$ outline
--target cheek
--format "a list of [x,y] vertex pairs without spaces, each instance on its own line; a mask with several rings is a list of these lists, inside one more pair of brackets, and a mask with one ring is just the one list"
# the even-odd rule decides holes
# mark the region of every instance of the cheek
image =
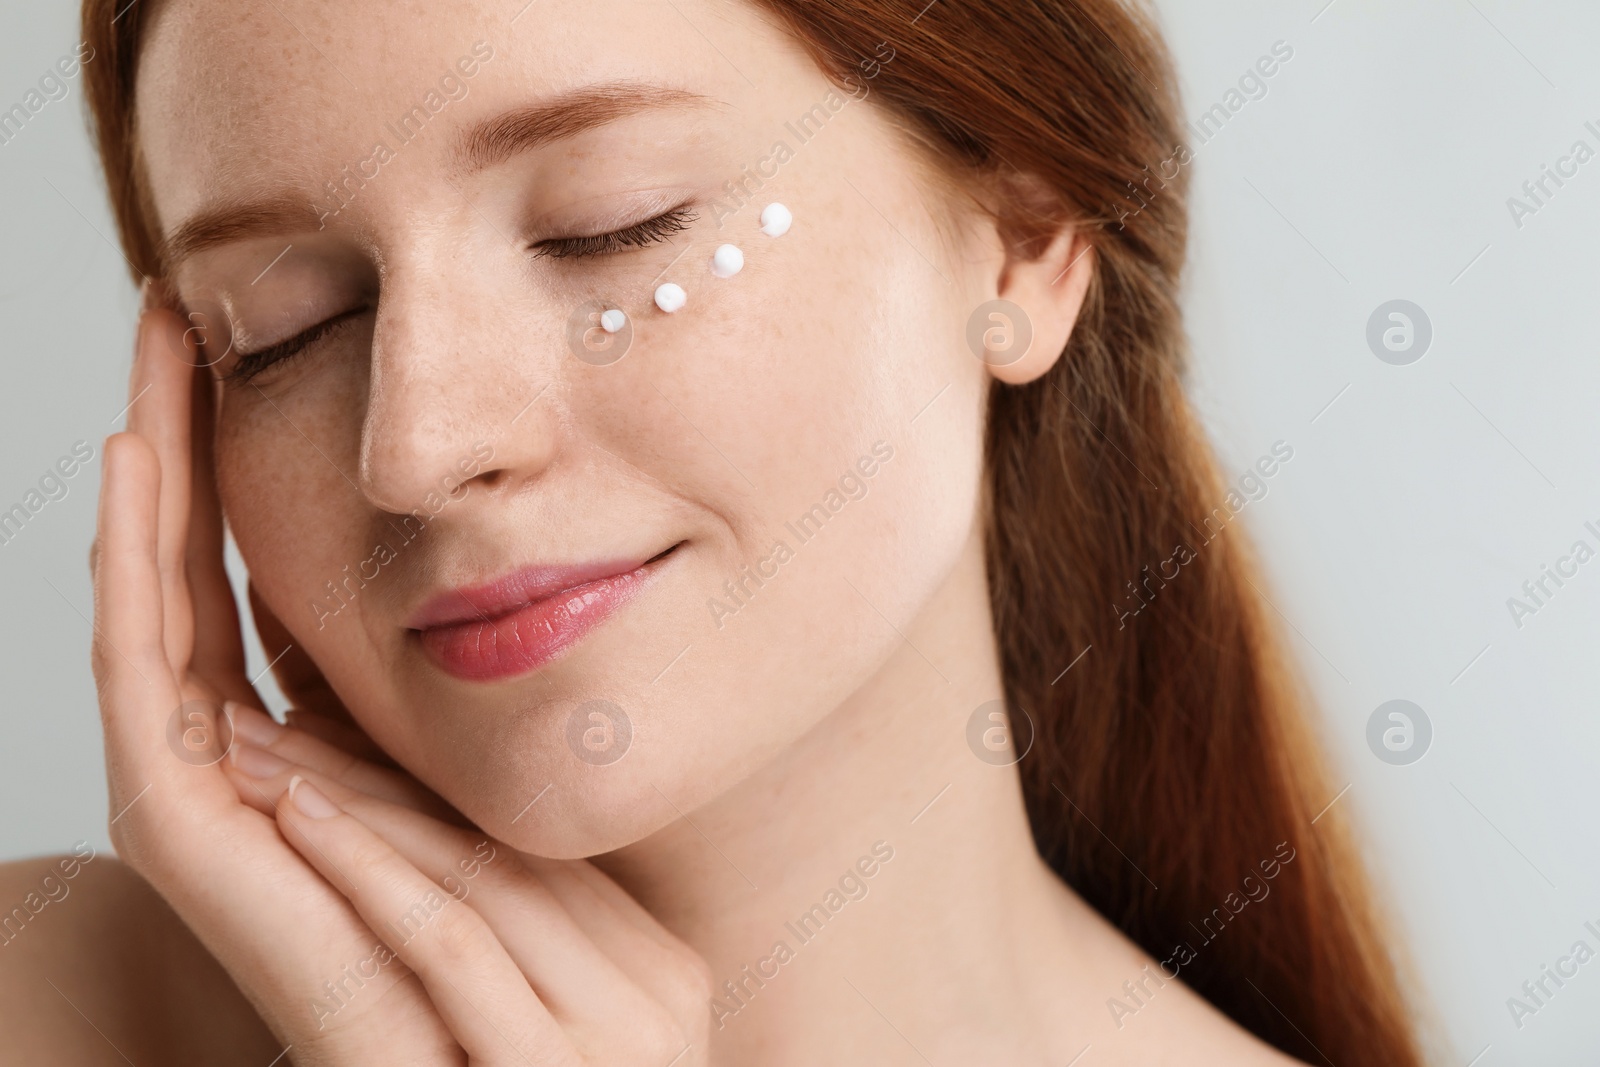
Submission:
[[[798,540],[799,517],[827,508],[826,535],[793,546],[820,579],[792,609],[815,617],[838,593],[862,606],[844,578],[863,592],[881,582],[875,605],[900,622],[892,604],[914,605],[961,544],[972,512],[981,457],[982,370],[963,348],[961,304],[928,260],[939,262],[938,239],[922,214],[922,190],[855,175],[856,188],[807,175],[807,226],[755,247],[764,253],[745,289],[730,289],[714,308],[716,335],[729,340],[714,361],[725,390],[717,421],[744,460],[749,480],[738,515],[745,554],[765,551],[774,537]],[[865,495],[851,500],[838,483],[876,448],[894,455],[863,481]]]
[[220,404],[216,448],[218,487],[224,513],[254,586],[277,617],[319,661],[344,634],[353,638],[355,627],[320,625],[316,604],[328,582],[340,579],[342,566],[358,560],[370,517],[341,471],[355,473],[355,460],[336,395],[329,393],[327,402],[296,399],[292,390],[276,398],[276,407],[247,387],[243,392],[224,391]]
[[[714,516],[674,593],[686,625],[661,662],[686,645],[692,650],[664,676],[616,699],[640,710],[638,755],[615,766],[588,828],[601,836],[660,807],[657,786],[685,807],[709,798],[782,749],[851,696],[903,644],[901,636],[950,573],[971,536],[980,498],[984,373],[964,341],[966,297],[951,294],[935,270],[849,187],[818,179],[771,195],[796,207],[796,226],[783,238],[729,236],[745,250],[746,268],[732,279],[701,282],[684,311],[645,319],[626,358],[583,388],[584,422],[606,447],[698,503]],[[938,238],[916,224],[918,201],[889,187],[862,189],[880,205],[901,205],[895,222],[932,255]],[[859,478],[866,491],[853,499],[838,484],[845,474]],[[875,473],[861,475],[863,456]]]
[[[912,245],[858,192],[830,175],[820,156],[811,174],[799,160],[711,237],[703,237],[671,272],[689,290],[689,304],[674,315],[643,309],[628,357],[598,373],[580,372],[574,404],[601,443],[707,504],[724,521],[735,553],[765,551],[783,520],[808,508],[881,439],[897,448],[918,440],[916,464],[962,480],[982,436],[973,416],[984,385],[982,369],[964,348],[964,299],[947,286],[918,246],[937,259],[938,236],[918,223],[924,191],[854,179],[876,203],[892,206],[896,228],[911,231]],[[788,235],[772,239],[758,230],[759,208],[772,200],[793,205],[797,221]],[[746,265],[733,279],[714,279],[704,263],[722,240],[743,250]],[[922,439],[933,426],[955,440]]]

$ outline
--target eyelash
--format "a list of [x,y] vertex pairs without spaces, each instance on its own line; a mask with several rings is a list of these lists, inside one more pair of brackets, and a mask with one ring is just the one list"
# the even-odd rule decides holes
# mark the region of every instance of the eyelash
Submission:
[[354,318],[366,312],[367,308],[361,307],[340,314],[315,325],[290,338],[261,350],[249,353],[240,352],[234,367],[224,376],[229,383],[246,384],[271,366],[284,362],[298,355],[311,345],[343,326]]
[[683,231],[699,217],[688,206],[681,206],[625,229],[592,236],[546,239],[531,246],[536,256],[556,259],[601,256],[649,246],[663,241]]
[[[619,231],[583,237],[546,239],[531,246],[536,256],[557,259],[601,256],[641,248],[664,241],[683,231],[699,217],[688,206],[681,206]],[[246,383],[273,365],[289,360],[367,309],[359,308],[335,316],[277,344],[256,352],[239,354],[235,365],[225,377],[229,382]]]

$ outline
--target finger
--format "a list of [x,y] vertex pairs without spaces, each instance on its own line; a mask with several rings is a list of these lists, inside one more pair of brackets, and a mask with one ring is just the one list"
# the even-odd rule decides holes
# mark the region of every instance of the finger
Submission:
[[479,831],[450,826],[413,809],[353,789],[314,770],[286,762],[278,756],[247,745],[237,748],[231,771],[251,780],[245,786],[278,806],[295,778],[308,780],[397,851],[410,864],[458,900],[471,900],[476,911],[496,930],[506,950],[554,1016],[566,1025],[594,1013],[586,1008],[597,1003],[615,1004],[632,991],[626,978],[573,921],[550,890],[515,860],[507,847],[491,842]]
[[[331,974],[371,950],[371,934],[347,900],[287,845],[277,822],[239,805],[234,785],[212,767],[191,765],[168,747],[168,729],[185,696],[164,643],[161,577],[157,560],[161,470],[154,448],[137,434],[123,433],[106,440],[98,525],[100,548],[95,583],[95,672],[105,730],[112,838],[120,855],[158,888],[212,953],[248,988],[256,1005],[307,1005],[306,975]],[[266,1013],[275,1030],[319,1036],[320,1020],[308,1008],[291,1018],[281,1010]],[[374,992],[335,1025],[357,1024],[398,979],[385,974]],[[407,1028],[425,1039],[431,1013],[419,1012],[386,1030],[391,1036]]]
[[[311,773],[304,775],[398,851],[412,865],[459,900],[470,903],[498,937],[539,998],[578,1049],[644,1063],[663,1049],[681,1049],[706,1008],[712,981],[704,962],[679,942],[669,951],[629,924],[572,872],[558,872],[566,888],[556,888],[528,870],[510,847],[489,840],[479,831],[446,825],[410,809],[354,792]],[[300,771],[246,746],[233,770],[260,776],[243,787],[266,797],[279,797]],[[581,920],[568,905],[569,899],[584,909]],[[625,1019],[628,1025],[619,1033],[618,1021]]]
[[[547,887],[581,930],[627,976],[658,1003],[668,1007],[677,1018],[685,1020],[703,1012],[711,994],[712,978],[701,956],[661,926],[640,904],[586,861],[556,861],[521,855],[521,861]],[[630,907],[621,907],[591,881],[590,873],[616,891]],[[648,922],[638,922],[632,912],[642,915]]]
[[196,622],[190,668],[226,698],[258,704],[259,698],[247,676],[245,652],[236,600],[224,565],[225,535],[214,465],[214,379],[210,373],[191,373],[190,434],[191,450],[190,505],[185,570]]
[[157,553],[164,607],[164,632],[166,647],[175,671],[186,671],[193,644],[194,629],[185,572],[190,506],[191,465],[190,440],[190,395],[194,369],[191,361],[181,357],[186,351],[179,318],[169,310],[157,307],[146,310],[139,321],[137,346],[130,388],[128,429],[151,444],[161,467]]
[[[470,903],[489,925],[544,1004],[582,1050],[617,1043],[613,1032],[622,1018],[640,1024],[668,1002],[655,997],[620,964],[617,956],[638,958],[653,946],[621,920],[595,924],[615,953],[608,953],[563,904],[562,897],[518,860],[512,850],[477,831],[457,828],[370,796],[355,794],[342,796],[339,803],[456,898]],[[704,1011],[703,1000],[694,1009]]]
[[[264,712],[256,708],[230,702],[224,707],[233,725],[236,741],[229,758],[235,763],[247,749],[282,762],[281,771],[293,767],[316,772],[324,780],[336,782],[355,792],[369,794],[452,823],[465,821],[450,806],[407,774],[374,765],[295,728],[279,724]],[[252,806],[271,814],[276,792],[266,801],[253,789],[241,795]],[[256,766],[265,766],[267,761],[257,758]],[[287,775],[282,778],[286,789]]]
[[[586,862],[551,861],[518,854],[523,867],[532,871],[581,932],[631,981],[662,1004],[697,1011],[704,1005],[700,992],[710,977],[695,974],[704,967],[699,955],[671,933],[614,881]],[[466,819],[412,778],[346,758],[345,753],[301,735],[297,727],[284,727],[257,709],[228,707],[242,744],[230,752],[230,767],[246,764],[238,781],[241,799],[261,811],[269,812],[295,772],[309,776],[349,809],[351,794],[337,792],[328,782],[406,807],[460,828],[468,825]],[[464,838],[442,838],[433,843],[432,852],[414,853],[397,844],[413,863],[437,880],[449,878],[464,886],[460,864],[471,862],[474,853]],[[413,840],[404,827],[390,819],[384,826],[371,825],[393,843]],[[564,1015],[553,1003],[552,1009],[559,1019]]]
[[171,658],[163,640],[161,582],[157,560],[160,469],[152,448],[139,436],[124,432],[106,440],[99,519],[101,554],[96,581],[93,659],[104,728],[111,836],[122,856],[138,868],[150,869],[193,846],[193,836],[165,826],[174,814],[183,819],[219,800],[240,812],[226,780],[177,758],[169,745],[169,724],[183,712],[184,692],[170,665]]
[[712,987],[708,968],[680,942],[671,952],[628,923],[573,872],[552,864],[553,880],[535,872],[519,853],[477,831],[451,827],[371,797],[343,796],[339,803],[458,899],[467,900],[489,925],[574,1044],[587,1053],[604,1049],[606,1061],[647,1062],[662,1049],[680,1050],[706,1009]]
[[683,941],[673,934],[635,898],[591,862],[585,860],[571,861],[544,860],[534,857],[524,857],[533,862],[536,868],[542,872],[546,866],[558,865],[565,869],[569,877],[579,877],[594,892],[609,904],[616,913],[661,946],[675,952],[686,952],[698,958]]
[[579,1067],[581,1062],[571,1044],[483,918],[474,909],[448,895],[363,822],[344,811],[307,779],[295,776],[277,813],[284,835],[325,878],[344,894],[371,928],[421,980],[437,1010],[473,1062],[488,1065],[533,1063]]
[[92,656],[111,753],[132,758],[148,746],[149,725],[165,710],[175,707],[179,691],[168,662],[163,640],[161,583],[156,559],[160,468],[152,449],[138,436],[122,432],[106,439],[98,521],[100,549],[95,584],[95,637]]

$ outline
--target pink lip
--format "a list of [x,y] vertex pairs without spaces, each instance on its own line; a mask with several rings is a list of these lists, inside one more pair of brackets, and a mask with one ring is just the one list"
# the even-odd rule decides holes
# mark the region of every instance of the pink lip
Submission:
[[416,631],[423,650],[436,665],[453,677],[477,681],[497,680],[533,671],[559,656],[639,592],[672,549],[644,561],[603,561],[571,567],[526,567],[484,584],[458,588],[430,600],[407,621],[407,628]]

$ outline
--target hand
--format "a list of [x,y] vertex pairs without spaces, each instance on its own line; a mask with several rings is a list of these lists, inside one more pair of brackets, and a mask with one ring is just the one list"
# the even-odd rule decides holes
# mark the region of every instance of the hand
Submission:
[[277,819],[284,836],[343,895],[384,943],[322,998],[315,1013],[323,1026],[366,996],[364,981],[389,966],[418,975],[433,1005],[473,1064],[578,1064],[637,1067],[693,1067],[707,1062],[710,978],[703,961],[601,871],[585,861],[555,861],[526,856],[472,828],[441,822],[416,793],[395,789],[391,772],[349,758],[343,751],[248,708],[233,708],[240,736],[226,764],[242,801]]
[[197,766],[181,746],[169,746],[169,733],[193,732],[188,711],[216,706],[224,698],[256,703],[245,668],[237,614],[222,562],[222,523],[211,466],[211,384],[184,343],[184,322],[167,309],[150,309],[141,318],[130,390],[129,431],[106,441],[98,536],[92,557],[96,595],[96,635],[92,656],[105,734],[112,840],[123,860],[155,887],[231,974],[268,1026],[289,1045],[296,1063],[460,1062],[458,1047],[417,982],[390,974],[388,986],[325,1034],[309,1022],[309,1001],[324,980],[372,951],[372,934],[343,898],[284,842],[273,821],[239,803],[235,788],[216,764]]
[[[578,1019],[563,1001],[561,1021],[539,997],[555,994],[500,966],[472,978],[438,967],[440,957],[473,966],[461,949],[493,939],[459,937],[481,919],[459,901],[440,911],[426,936],[403,947],[421,969],[385,966],[348,1007],[329,1018],[317,1011],[312,998],[327,999],[326,984],[373,955],[378,941],[360,909],[378,907],[371,891],[337,888],[284,840],[307,821],[241,804],[233,771],[180,758],[168,739],[189,724],[185,704],[258,703],[247,679],[237,614],[222,562],[222,525],[210,455],[212,382],[192,368],[179,316],[158,307],[142,315],[131,390],[130,430],[106,441],[98,536],[92,556],[96,591],[96,636],[92,657],[105,731],[113,842],[124,860],[156,887],[228,971],[298,1064],[459,1064],[478,1054],[478,1031],[455,1032],[462,1004],[442,1008],[431,996],[445,979],[469,984],[479,1005],[493,1006],[496,1024],[518,1019],[508,1034],[538,1040],[548,1053],[534,1063],[582,1063],[593,1041],[580,1026],[576,1045],[560,1026]],[[336,795],[340,786],[407,810],[451,816],[448,807],[406,775],[351,758],[323,744],[320,766],[307,754],[305,766]],[[358,818],[325,819],[330,849],[359,842]],[[364,843],[354,853],[333,852],[358,880],[383,853]],[[482,1053],[483,1062],[527,1062],[504,1046]],[[520,917],[536,933],[554,921],[531,909]],[[486,993],[485,975],[503,983]],[[559,957],[546,953],[546,966],[559,968]]]

